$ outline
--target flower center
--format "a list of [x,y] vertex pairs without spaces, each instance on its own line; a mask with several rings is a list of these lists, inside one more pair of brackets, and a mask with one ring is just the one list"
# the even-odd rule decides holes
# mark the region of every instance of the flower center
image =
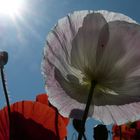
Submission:
[[89,78],[89,76],[85,76],[84,75],[83,80],[81,84],[84,86],[88,87],[88,89],[91,85],[91,81],[93,80],[96,81],[96,88],[95,86],[96,90],[96,91],[100,91],[105,94],[117,95],[119,94],[114,91],[100,84],[96,78],[94,79]]

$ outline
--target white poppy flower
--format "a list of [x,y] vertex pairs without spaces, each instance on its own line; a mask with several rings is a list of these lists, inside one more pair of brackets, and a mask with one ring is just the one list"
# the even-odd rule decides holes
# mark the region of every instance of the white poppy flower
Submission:
[[86,104],[91,81],[96,81],[96,85],[94,91],[89,113],[89,116],[101,121],[105,124],[115,123],[119,124],[140,119],[140,25],[130,18],[122,14],[105,11],[77,11],[59,20],[55,27],[49,34],[46,41],[46,46],[44,50],[44,59],[42,63],[42,70],[45,77],[45,84],[49,97],[50,102],[55,106],[56,106],[61,114],[67,117],[77,118],[81,118]]

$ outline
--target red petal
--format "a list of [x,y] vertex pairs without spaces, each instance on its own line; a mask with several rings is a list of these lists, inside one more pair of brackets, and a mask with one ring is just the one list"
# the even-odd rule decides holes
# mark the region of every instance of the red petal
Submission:
[[[40,102],[44,104],[48,105],[56,110],[57,110],[54,106],[49,103],[48,99],[48,95],[45,93],[41,94],[40,94],[36,96],[36,101]],[[61,116],[66,126],[68,125],[69,121],[69,119],[62,116]]]
[[40,94],[36,96],[36,101],[37,101],[44,104],[48,105],[49,104],[48,99],[48,95],[43,93],[44,94]]
[[[24,138],[23,140],[28,140],[35,139],[33,140],[44,139],[55,140],[57,132],[56,131],[56,115],[58,118],[58,124],[59,135],[61,140],[66,136],[66,125],[62,118],[54,109],[39,102],[23,101],[22,102],[18,102],[12,105],[11,104],[11,109],[12,115],[11,113],[12,122],[15,125],[12,125],[13,131],[15,138],[14,140],[18,140]],[[7,108],[4,108],[4,109],[0,111],[0,140],[8,140],[8,116],[6,112]]]

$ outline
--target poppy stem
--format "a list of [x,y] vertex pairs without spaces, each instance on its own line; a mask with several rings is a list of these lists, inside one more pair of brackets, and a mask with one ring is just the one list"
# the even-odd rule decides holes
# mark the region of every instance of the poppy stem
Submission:
[[94,80],[92,81],[91,82],[91,86],[89,92],[87,101],[84,113],[82,118],[81,131],[80,131],[78,136],[78,140],[81,140],[85,130],[85,124],[88,114],[91,103],[94,90],[96,85],[96,81]]
[[121,132],[122,128],[121,130],[121,124],[119,127],[120,136],[120,140],[122,140],[122,130]]
[[57,140],[60,140],[59,130],[58,125],[58,120],[59,122],[58,118],[59,116],[58,115],[58,111],[59,110],[55,109],[55,126],[56,130]]
[[9,125],[9,139],[11,140],[11,130],[10,132],[11,128],[10,130],[11,126],[11,116],[10,118],[11,115],[10,104],[8,96],[8,92],[7,91],[5,82],[4,73],[3,69],[5,68],[1,67],[0,70],[1,72],[1,76],[3,88],[6,101],[8,111]]

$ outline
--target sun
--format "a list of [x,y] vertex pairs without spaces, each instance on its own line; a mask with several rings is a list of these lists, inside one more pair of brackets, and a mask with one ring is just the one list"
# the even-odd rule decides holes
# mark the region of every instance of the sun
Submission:
[[22,0],[0,0],[0,14],[3,15],[7,15],[13,17],[14,17],[20,14],[21,11],[23,7]]

